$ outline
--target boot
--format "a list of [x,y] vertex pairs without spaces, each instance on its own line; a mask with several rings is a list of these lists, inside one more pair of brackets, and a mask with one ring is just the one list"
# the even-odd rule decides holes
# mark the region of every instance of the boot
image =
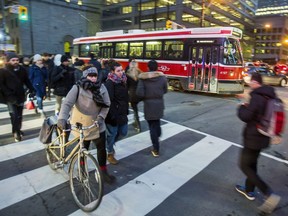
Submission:
[[109,163],[115,165],[119,163],[117,159],[115,158],[113,153],[108,153],[108,155],[107,159]]
[[103,178],[104,182],[110,184],[114,183],[116,179],[116,177],[112,175],[108,174],[107,170],[102,170]]

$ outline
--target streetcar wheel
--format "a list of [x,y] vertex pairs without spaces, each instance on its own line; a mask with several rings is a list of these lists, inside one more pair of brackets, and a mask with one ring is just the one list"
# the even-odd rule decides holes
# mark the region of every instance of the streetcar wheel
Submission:
[[[90,154],[85,152],[80,154],[83,154],[79,157],[77,153],[72,159],[69,170],[69,174],[70,188],[74,199],[76,203],[83,211],[88,212],[94,211],[100,204],[102,199],[103,193],[103,180],[101,171],[99,166],[95,158]],[[80,162],[79,160],[80,157]]]
[[285,87],[287,83],[287,80],[283,79],[280,81],[280,86],[283,87]]

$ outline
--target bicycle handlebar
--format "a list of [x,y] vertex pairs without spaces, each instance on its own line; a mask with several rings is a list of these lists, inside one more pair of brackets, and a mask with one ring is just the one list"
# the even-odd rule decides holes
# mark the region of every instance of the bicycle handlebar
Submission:
[[77,124],[72,125],[71,123],[71,128],[73,129],[64,129],[63,132],[65,132],[70,131],[74,129],[81,130],[87,130],[92,128],[93,127],[97,126],[99,127],[98,123],[97,121],[93,121],[95,122],[91,125],[89,126],[83,126],[81,123],[77,122],[75,123]]

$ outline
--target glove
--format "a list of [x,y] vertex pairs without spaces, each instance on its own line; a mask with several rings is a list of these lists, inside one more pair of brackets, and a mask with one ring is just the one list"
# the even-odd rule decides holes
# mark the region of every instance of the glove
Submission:
[[66,127],[67,123],[65,119],[58,119],[57,124],[58,127],[62,130],[66,129]]
[[103,125],[104,123],[104,118],[101,116],[97,116],[96,120],[99,126],[99,127]]

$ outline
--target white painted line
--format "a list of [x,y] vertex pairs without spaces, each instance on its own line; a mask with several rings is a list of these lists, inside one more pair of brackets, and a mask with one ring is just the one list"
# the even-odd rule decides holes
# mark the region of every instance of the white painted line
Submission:
[[[0,202],[0,209],[7,207],[15,203],[30,197],[36,194],[52,188],[58,185],[67,181],[67,175],[64,171],[56,172],[52,171],[49,166],[45,166],[37,169],[32,170],[28,172],[11,177],[0,181],[0,189],[1,193]],[[131,137],[125,139],[118,142],[116,151],[117,153],[117,158],[121,159],[144,149],[151,146],[149,132],[144,132]],[[177,129],[177,132],[171,133],[177,126],[176,124],[169,124],[169,123],[162,126],[163,133],[166,134],[164,138],[166,139],[182,131],[181,129]],[[134,140],[138,140],[137,144]],[[21,148],[26,149],[22,146],[26,145],[22,145]],[[183,127],[179,126],[181,127],[183,132]],[[59,176],[59,172],[62,174]],[[17,148],[21,146],[19,145]],[[2,152],[1,148],[0,152]]]
[[[0,162],[11,159],[23,156],[27,154],[32,153],[39,150],[44,149],[45,144],[44,146],[39,140],[38,137],[36,138],[31,139],[27,140],[24,140],[20,142],[7,145],[0,146]],[[128,124],[132,124],[133,120],[133,114],[129,114],[128,117]],[[41,124],[39,125],[42,125],[43,119],[41,119]],[[143,120],[142,116],[139,120]],[[120,143],[124,141],[119,142]],[[39,127],[38,125],[37,128]],[[72,134],[71,137],[72,139]],[[0,127],[1,129],[1,125]]]
[[[231,146],[231,143],[211,136],[208,136],[175,156],[127,183],[127,184],[119,188],[104,196],[101,205],[93,213],[89,213],[89,215],[109,216],[125,216],[129,215],[138,216],[144,216],[164,201],[168,197],[184,184],[196,175],[212,162]],[[78,210],[70,215],[72,216],[80,216],[84,214],[81,210]]]

